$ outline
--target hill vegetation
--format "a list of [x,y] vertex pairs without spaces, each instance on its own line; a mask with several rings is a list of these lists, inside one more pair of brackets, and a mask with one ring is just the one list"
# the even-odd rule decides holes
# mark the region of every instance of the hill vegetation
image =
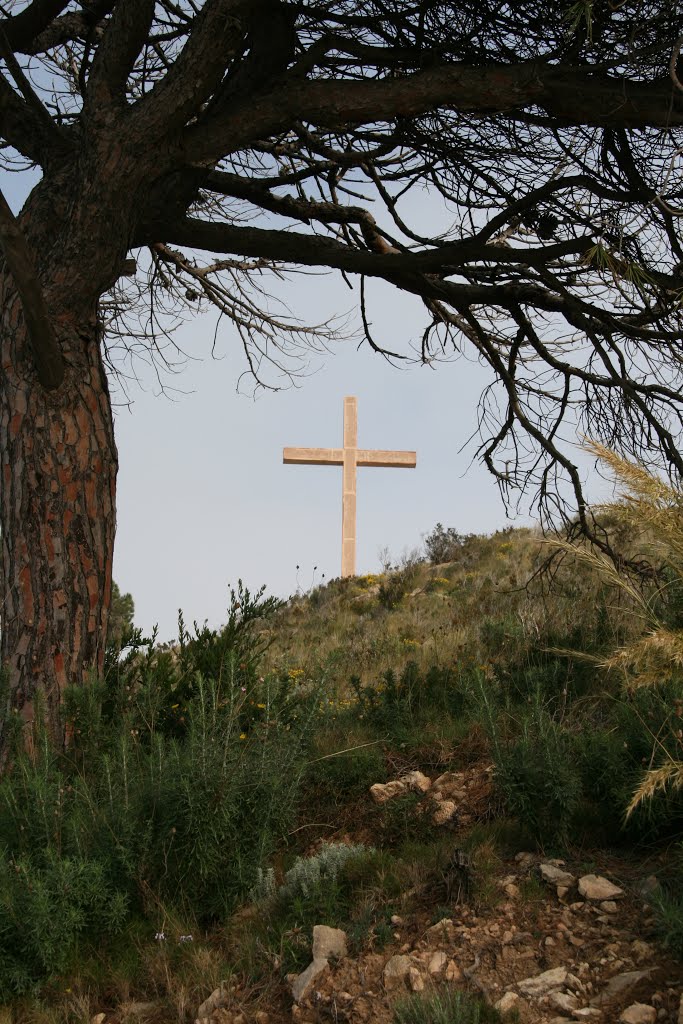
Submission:
[[[558,856],[589,867],[607,859],[616,877],[634,879],[658,871],[649,903],[653,930],[675,955],[683,955],[683,910],[678,847],[683,819],[680,779],[683,703],[681,660],[683,519],[678,494],[645,473],[614,461],[627,492],[601,519],[625,560],[648,558],[649,573],[626,577],[590,549],[553,546],[531,528],[464,537],[439,525],[427,538],[426,551],[381,574],[334,581],[282,603],[238,585],[222,630],[180,627],[178,644],[164,650],[135,630],[110,651],[105,679],[69,692],[63,708],[67,749],[56,748],[38,719],[28,748],[15,721],[16,744],[0,786],[0,995],[19,1022],[89,1021],[99,1011],[113,1021],[138,1016],[194,1021],[200,1003],[228,979],[248,1012],[291,1013],[286,976],[307,966],[313,925],[343,927],[356,957],[372,957],[396,941],[394,918],[428,923],[458,914],[496,913],[502,885],[516,892],[518,918],[542,932],[541,916],[551,914],[535,871],[511,882],[510,865]],[[396,1021],[427,1021],[423,1014],[485,1013],[436,992],[420,1007],[396,1008]],[[390,799],[382,800],[383,784],[395,780]]]

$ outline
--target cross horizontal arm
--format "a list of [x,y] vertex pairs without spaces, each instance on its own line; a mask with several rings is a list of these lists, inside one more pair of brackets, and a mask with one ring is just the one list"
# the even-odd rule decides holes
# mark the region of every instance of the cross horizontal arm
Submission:
[[416,468],[416,451],[369,450],[357,449],[357,465],[362,466],[397,468]]
[[283,449],[283,464],[342,465],[343,465],[343,449],[307,448],[289,447]]

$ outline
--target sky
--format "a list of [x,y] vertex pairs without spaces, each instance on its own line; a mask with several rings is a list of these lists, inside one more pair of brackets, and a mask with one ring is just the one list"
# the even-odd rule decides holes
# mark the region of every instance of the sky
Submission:
[[[494,480],[474,458],[477,402],[489,375],[478,363],[463,358],[429,366],[392,366],[354,338],[356,294],[337,275],[299,274],[278,287],[279,296],[308,323],[319,323],[332,315],[350,314],[346,340],[333,343],[326,354],[311,353],[306,370],[291,383],[275,377],[282,389],[254,392],[235,330],[226,322],[219,327],[214,348],[215,315],[199,316],[183,324],[174,339],[188,356],[183,373],[165,377],[163,393],[153,367],[137,362],[138,383],[128,383],[126,393],[113,381],[116,436],[120,459],[114,577],[122,591],[133,594],[136,624],[148,632],[157,624],[161,641],[176,638],[178,610],[182,609],[186,624],[207,622],[213,628],[224,622],[230,586],[240,579],[253,591],[264,584],[268,592],[283,598],[341,573],[341,467],[282,465],[283,446],[338,447],[342,444],[343,397],[358,396],[359,447],[417,450],[417,469],[358,468],[357,572],[364,573],[380,569],[380,549],[388,548],[395,560],[420,545],[438,521],[463,533],[486,532],[534,521],[528,514],[508,520]],[[378,282],[372,290],[372,329],[379,343],[409,353],[419,338],[425,321],[418,300]],[[9,202],[18,211],[31,181],[13,176],[2,182]],[[423,220],[438,217],[438,211],[425,202]]]

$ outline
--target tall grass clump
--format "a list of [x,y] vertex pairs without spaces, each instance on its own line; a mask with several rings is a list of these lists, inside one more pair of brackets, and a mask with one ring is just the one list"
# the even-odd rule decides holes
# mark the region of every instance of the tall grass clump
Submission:
[[174,914],[202,926],[223,919],[255,883],[258,871],[291,826],[304,765],[310,725],[317,708],[317,695],[294,690],[288,682],[258,676],[262,622],[275,604],[241,587],[232,595],[228,623],[222,631],[196,629],[193,638],[181,629],[180,650],[160,652],[138,635],[127,658],[117,658],[106,680],[68,691],[64,706],[67,750],[52,741],[38,713],[30,747],[17,743],[0,784],[0,999],[27,992],[67,969],[88,948],[106,948],[107,942],[135,919],[148,921],[151,937]]
[[502,1019],[501,1015],[495,1008],[479,998],[474,997],[466,993],[448,988],[439,988],[427,993],[414,995],[398,1001],[394,1009],[393,1024],[499,1024]]

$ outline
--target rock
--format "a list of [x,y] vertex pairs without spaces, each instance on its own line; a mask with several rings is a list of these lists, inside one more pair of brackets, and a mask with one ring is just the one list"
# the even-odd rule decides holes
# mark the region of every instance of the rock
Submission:
[[624,891],[605,878],[594,874],[588,874],[579,879],[578,887],[581,895],[590,900],[597,901],[611,901],[623,897]]
[[438,777],[433,784],[430,793],[431,798],[435,800],[448,800],[461,801],[465,799],[466,794],[463,788],[463,782],[462,777],[459,773],[447,772]]
[[558,885],[556,889],[557,895],[559,900],[564,900],[567,895],[569,891],[569,886],[563,885]]
[[398,915],[393,915],[390,920],[391,926],[398,927],[403,925],[403,918]]
[[444,970],[448,962],[448,956],[442,951],[437,951],[432,954],[427,965],[427,969],[430,975],[438,975]]
[[582,1021],[598,1021],[602,1016],[602,1012],[598,1009],[590,1006],[577,1009],[573,1011],[572,1016],[575,1020]]
[[578,1008],[578,1000],[576,996],[570,993],[558,991],[552,991],[547,997],[549,1005],[554,1009],[567,1015],[571,1015],[574,1010]]
[[453,800],[442,800],[438,805],[432,816],[432,821],[434,825],[439,826],[444,824],[451,820],[456,812],[457,806]]
[[293,999],[298,1004],[307,996],[314,982],[329,966],[327,959],[319,958],[321,959],[314,959],[305,970],[294,979],[291,986]]
[[641,940],[636,940],[632,943],[631,948],[632,954],[635,962],[639,964],[652,959],[655,953],[654,948],[648,943]]
[[343,930],[323,925],[316,925],[313,929],[313,937],[312,952],[313,960],[322,959],[328,959],[332,957],[341,958],[347,956],[347,936]]
[[607,983],[590,1001],[591,1006],[599,1006],[625,994],[652,972],[648,970],[633,971],[623,972],[612,977]]
[[430,942],[454,942],[456,938],[456,930],[453,920],[449,918],[444,918],[426,930],[426,936]]
[[494,1004],[494,1008],[504,1015],[514,1009],[519,999],[518,994],[512,991],[508,991]]
[[515,883],[509,882],[505,884],[504,889],[505,894],[507,895],[509,899],[516,899],[520,894],[520,889]]
[[572,874],[549,862],[542,862],[539,866],[539,871],[542,879],[550,885],[561,886],[568,888],[575,884],[575,878]]
[[106,1013],[102,1012],[91,1017],[90,1024],[103,1024],[106,1018]]
[[412,992],[420,992],[424,990],[425,984],[418,968],[411,966],[408,971],[408,982]]
[[431,779],[419,771],[415,770],[408,773],[399,780],[405,784],[406,788],[413,792],[425,793],[431,788],[432,784]]
[[456,983],[462,980],[463,976],[462,970],[454,960],[450,960],[447,965],[444,975],[446,981],[452,983]]
[[677,1019],[677,1024],[683,1024],[683,995],[681,995],[680,999],[678,1012]]
[[226,1005],[228,1001],[228,993],[224,986],[220,986],[214,990],[211,994],[199,1007],[196,1015],[199,1020],[210,1017],[215,1010]]
[[260,1010],[255,1013],[255,1024],[270,1024],[270,1014],[265,1011]]
[[552,991],[560,988],[566,983],[568,972],[566,968],[562,967],[557,967],[540,974],[523,980],[517,986],[521,994],[532,997],[541,997],[546,995]]
[[522,870],[528,870],[533,866],[536,861],[537,857],[533,853],[522,851],[515,854],[515,862],[519,865]]
[[617,903],[613,900],[607,900],[600,903],[600,908],[604,913],[608,914],[612,914],[616,912],[618,908]]
[[657,1012],[655,1008],[647,1004],[638,1003],[634,1003],[623,1011],[618,1019],[623,1024],[655,1024],[657,1017]]
[[391,799],[406,792],[407,788],[402,780],[394,780],[384,784],[378,783],[370,786],[370,793],[375,803],[379,804],[383,804],[387,802]]
[[405,983],[409,975],[412,964],[410,957],[404,955],[398,954],[391,957],[384,967],[383,974],[383,979],[386,990],[390,990]]

